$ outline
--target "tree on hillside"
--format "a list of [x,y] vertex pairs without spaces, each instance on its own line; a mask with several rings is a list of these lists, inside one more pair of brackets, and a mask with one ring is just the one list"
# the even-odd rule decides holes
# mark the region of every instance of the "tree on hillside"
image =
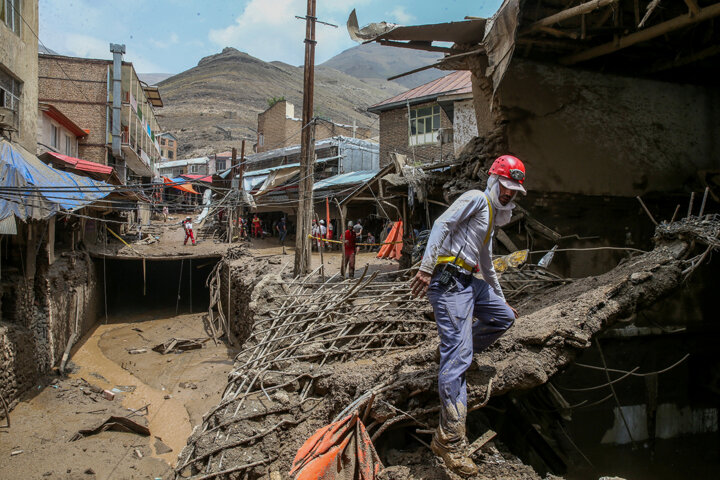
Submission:
[[269,108],[273,107],[275,104],[281,101],[285,101],[286,100],[284,96],[280,96],[282,97],[274,97],[267,99],[267,101]]

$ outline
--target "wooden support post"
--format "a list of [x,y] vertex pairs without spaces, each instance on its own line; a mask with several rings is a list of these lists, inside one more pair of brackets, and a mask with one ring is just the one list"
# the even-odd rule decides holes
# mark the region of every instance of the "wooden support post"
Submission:
[[340,220],[340,227],[338,233],[338,238],[342,243],[340,247],[342,252],[341,275],[344,279],[345,275],[345,266],[346,262],[344,240],[344,235],[347,228],[346,223],[346,216],[347,206],[341,206],[336,197],[335,201],[338,207],[341,219]]
[[315,123],[313,119],[314,73],[315,49],[316,0],[307,0],[306,29],[304,71],[303,109],[302,113],[299,196],[297,223],[296,244],[294,263],[294,276],[308,274],[310,263],[310,240],[308,236],[311,230],[311,219],[313,215],[313,205],[312,198],[313,194],[314,152],[314,133]]
[[143,296],[146,296],[146,258],[144,257],[142,258],[143,278]]
[[192,304],[192,258],[190,258],[189,261],[189,296],[190,312],[192,315],[192,309],[193,311]]

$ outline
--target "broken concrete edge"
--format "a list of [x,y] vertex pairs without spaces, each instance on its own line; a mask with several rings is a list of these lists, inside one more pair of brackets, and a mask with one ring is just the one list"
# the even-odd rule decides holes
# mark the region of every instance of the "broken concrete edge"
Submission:
[[[287,405],[257,389],[257,397],[263,406],[263,411],[254,415],[255,434],[243,440],[243,422],[225,424],[216,407],[206,415],[202,425],[195,429],[179,458],[176,478],[186,478],[180,473],[181,467],[193,464],[192,458],[200,458],[206,475],[220,475],[213,462],[222,457],[228,467],[237,457],[239,468],[244,465],[253,472],[251,478],[260,478],[269,471],[287,472],[297,450],[313,431],[327,424],[338,413],[350,405],[364,413],[375,441],[387,426],[421,425],[425,428],[436,423],[438,399],[436,389],[437,366],[434,358],[437,339],[431,336],[410,349],[359,362],[349,359],[327,363],[320,371],[310,362],[284,365],[283,369],[310,368],[317,381],[309,395],[318,401],[309,411]],[[546,383],[556,373],[568,366],[580,352],[589,347],[594,337],[620,320],[668,295],[683,282],[690,245],[694,237],[700,244],[702,235],[689,229],[680,239],[658,234],[656,249],[628,259],[606,274],[582,279],[556,289],[525,307],[515,326],[491,348],[475,356],[474,364],[481,367],[467,371],[469,410],[485,405],[488,395],[497,396],[515,390],[526,390]],[[250,297],[258,300],[253,308],[265,307],[265,319],[277,305],[268,307],[267,297],[256,281]],[[285,386],[291,398],[298,398],[303,384]],[[235,404],[226,402],[227,388],[220,406],[234,411]],[[428,306],[415,309],[415,317],[427,313]],[[358,402],[358,397],[371,390],[374,394]],[[261,425],[280,425],[278,433]],[[248,440],[253,444],[253,449],[241,448]],[[276,285],[277,277],[263,285]],[[256,461],[243,464],[239,455],[246,459]],[[366,405],[369,397],[375,398],[373,405]],[[244,327],[259,328],[254,322]],[[207,451],[218,453],[207,458]],[[488,393],[489,380],[494,380]],[[715,229],[720,223],[714,219]],[[253,458],[246,458],[250,450]]]

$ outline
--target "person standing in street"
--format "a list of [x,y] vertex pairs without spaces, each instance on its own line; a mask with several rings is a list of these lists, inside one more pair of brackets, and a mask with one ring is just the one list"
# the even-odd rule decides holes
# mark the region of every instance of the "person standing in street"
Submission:
[[262,225],[260,220],[257,214],[255,214],[252,220],[252,224],[253,236],[256,238],[260,238],[262,235]]
[[[448,468],[460,475],[473,476],[479,469],[466,453],[467,390],[465,373],[472,363],[473,354],[485,350],[513,325],[518,312],[506,302],[492,262],[492,236],[495,226],[506,225],[510,221],[516,192],[524,193],[525,166],[517,157],[505,155],[496,159],[489,171],[486,191],[471,190],[464,193],[434,222],[420,267],[411,284],[413,295],[427,296],[433,308],[440,338],[438,384],[441,408],[439,425],[432,438],[431,450],[443,460]],[[474,272],[482,272],[482,280],[473,276]]]
[[169,210],[167,205],[164,205],[162,211],[163,219],[164,223],[166,223],[168,219],[169,214]]
[[189,238],[191,241],[194,247],[196,243],[194,236],[192,221],[190,216],[187,216],[183,222],[183,226],[185,231],[185,236],[184,245],[186,245]]
[[344,259],[345,265],[349,278],[354,278],[355,268],[356,244],[356,239],[352,221],[348,221],[348,227],[343,236]]
[[284,243],[287,232],[286,222],[284,217],[282,217],[278,222],[276,226],[276,227],[278,234],[280,243],[284,248]]

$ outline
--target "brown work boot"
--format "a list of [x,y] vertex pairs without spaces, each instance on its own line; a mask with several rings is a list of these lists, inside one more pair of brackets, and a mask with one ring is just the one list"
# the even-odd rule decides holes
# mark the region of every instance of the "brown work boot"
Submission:
[[443,444],[437,437],[437,435],[433,435],[431,445],[431,449],[433,453],[443,459],[447,468],[459,475],[466,477],[475,476],[479,470],[477,466],[466,454],[462,444],[455,446]]

